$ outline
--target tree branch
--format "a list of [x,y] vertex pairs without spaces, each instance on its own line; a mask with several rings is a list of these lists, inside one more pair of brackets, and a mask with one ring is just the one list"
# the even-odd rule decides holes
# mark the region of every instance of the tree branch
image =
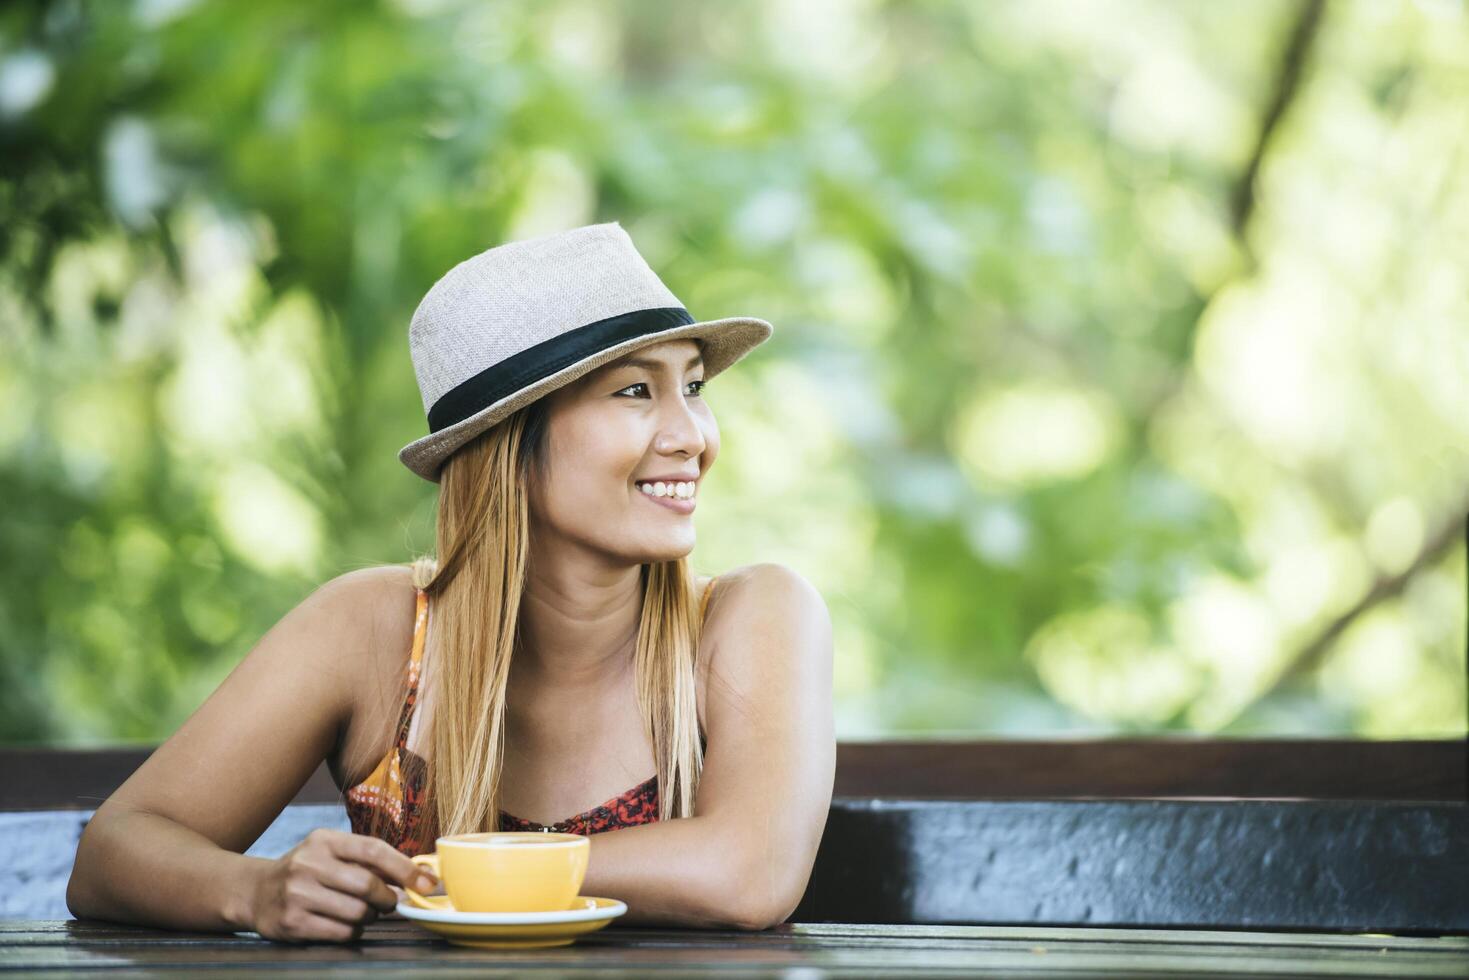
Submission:
[[1451,512],[1426,539],[1411,563],[1402,571],[1393,575],[1379,577],[1359,600],[1330,623],[1292,656],[1270,687],[1260,693],[1251,703],[1258,703],[1274,691],[1318,668],[1342,633],[1366,612],[1382,602],[1400,594],[1415,575],[1438,560],[1457,542],[1466,529],[1465,515],[1469,513],[1469,495],[1465,496],[1455,512]]
[[1248,165],[1236,185],[1231,200],[1231,217],[1236,236],[1243,242],[1245,229],[1255,207],[1255,186],[1259,170],[1280,122],[1298,92],[1302,73],[1317,35],[1325,0],[1305,0],[1290,34],[1276,77],[1273,97],[1264,115]]
[[[1245,232],[1256,206],[1255,187],[1259,172],[1279,124],[1299,93],[1304,69],[1309,60],[1324,14],[1324,0],[1304,0],[1298,17],[1292,26],[1277,69],[1271,100],[1264,113],[1248,163],[1231,190],[1229,205],[1232,230],[1248,270],[1254,262]],[[1230,280],[1227,276],[1208,296],[1196,295],[1189,328],[1181,333],[1177,341],[1178,365],[1171,379],[1149,397],[1139,417],[1139,429],[1145,429],[1160,410],[1184,388],[1187,375],[1186,365],[1192,358],[1193,343],[1202,314]]]

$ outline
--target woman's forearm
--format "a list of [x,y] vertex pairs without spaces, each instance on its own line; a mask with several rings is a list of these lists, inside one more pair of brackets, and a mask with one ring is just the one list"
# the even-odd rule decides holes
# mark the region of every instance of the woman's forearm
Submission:
[[[68,907],[75,917],[190,931],[223,932],[251,930],[248,900],[255,878],[271,861],[236,854],[172,820],[148,812],[119,810],[92,820],[82,837],[66,895]],[[629,910],[616,923],[633,926],[671,925],[684,927],[757,929],[767,927],[774,868],[753,874],[740,846],[706,817],[694,816],[592,835],[588,869],[581,893],[626,901]]]
[[226,850],[204,836],[166,817],[140,811],[120,809],[94,817],[83,832],[66,894],[67,906],[75,917],[180,930],[222,932],[250,930],[249,897],[255,875],[271,862],[267,859],[248,857]]
[[629,910],[614,923],[635,926],[669,925],[690,927],[760,929],[772,923],[766,920],[771,903],[768,875],[746,871],[756,864],[746,859],[742,846],[706,816],[697,816],[629,827],[590,836],[591,850],[582,894],[623,900]]

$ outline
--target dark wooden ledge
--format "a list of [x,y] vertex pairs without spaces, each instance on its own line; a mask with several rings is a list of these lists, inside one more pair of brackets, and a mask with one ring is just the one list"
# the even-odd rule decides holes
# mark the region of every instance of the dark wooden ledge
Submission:
[[1196,737],[1073,740],[985,740],[844,742],[839,745],[836,796],[901,796],[938,799],[1211,798],[1434,801],[1463,802],[1469,799],[1469,756],[1464,739],[1375,741],[1351,739],[1229,739]]
[[[1277,739],[1160,738],[1080,740],[941,740],[845,741],[838,745],[835,797],[985,800],[1116,798],[1218,798],[1466,802],[1469,756],[1463,739],[1392,741]],[[95,809],[150,755],[153,745],[96,749],[0,746],[0,810]],[[324,764],[300,790],[293,803],[330,803],[341,797]]]

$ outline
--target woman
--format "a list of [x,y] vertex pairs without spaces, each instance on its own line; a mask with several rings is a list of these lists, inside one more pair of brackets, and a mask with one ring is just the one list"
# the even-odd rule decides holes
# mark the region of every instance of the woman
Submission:
[[[803,895],[824,826],[834,778],[830,619],[820,595],[799,573],[765,562],[707,578],[689,569],[697,491],[719,451],[718,426],[700,393],[706,382],[772,334],[768,322],[742,317],[696,323],[647,265],[617,221],[500,245],[457,265],[426,294],[410,325],[410,348],[431,431],[398,454],[411,471],[440,485],[436,559],[349,572],[318,588],[274,627],[200,708],[98,810],[83,834],[66,899],[73,915],[185,929],[248,930],[286,941],[353,940],[408,887],[433,888],[408,856],[432,850],[435,836],[490,829],[556,829],[592,836],[584,893],[625,900],[625,923],[763,928],[785,920]],[[325,759],[344,794],[353,833],[320,828],[278,860],[241,856]]]

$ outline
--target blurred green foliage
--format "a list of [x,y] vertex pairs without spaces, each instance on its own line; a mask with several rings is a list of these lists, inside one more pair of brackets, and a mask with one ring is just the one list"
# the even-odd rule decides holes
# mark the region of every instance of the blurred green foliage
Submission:
[[707,573],[766,559],[791,563],[820,586],[834,613],[839,734],[1149,732],[1452,736],[1465,730],[1464,519],[1469,509],[1469,159],[1469,16],[1463,2],[996,3],[769,0],[751,5],[572,2],[58,3],[7,4],[0,29],[0,739],[61,744],[160,740],[172,732],[279,617],[325,577],[431,547],[433,488],[400,466],[395,451],[427,430],[405,342],[408,317],[425,290],[454,263],[505,240],[615,218],[695,316],[761,315],[777,335],[706,391],[725,436],[700,509],[696,566]]

